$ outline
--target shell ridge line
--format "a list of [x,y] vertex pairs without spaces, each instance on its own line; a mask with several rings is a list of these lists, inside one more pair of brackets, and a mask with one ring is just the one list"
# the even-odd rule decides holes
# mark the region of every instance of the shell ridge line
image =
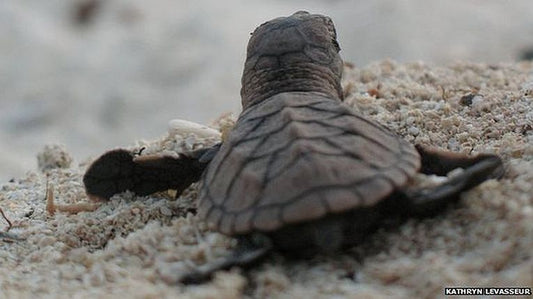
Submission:
[[[335,156],[342,156],[338,154],[325,153],[314,151],[309,155],[301,155],[292,160],[290,164],[295,164],[301,159],[305,159],[318,161],[316,155],[316,154],[320,155]],[[320,195],[321,204],[328,214],[333,213],[325,195],[324,189],[318,189],[317,193],[321,194]],[[391,186],[395,186],[394,182],[386,176],[382,175],[387,171],[384,171],[375,175],[376,177],[380,177],[386,180]],[[362,196],[355,186],[352,188],[348,188],[355,196],[358,201],[361,201]],[[278,203],[283,205],[282,209],[286,209],[286,205],[290,205],[293,201],[292,199]],[[317,173],[321,170],[317,167],[318,163],[311,163],[311,164]],[[282,171],[279,175],[283,174],[286,171],[292,167],[292,166],[287,165],[287,167],[284,167]],[[304,200],[306,196],[302,195],[302,197],[294,201]],[[389,167],[385,169],[393,169],[396,167]],[[282,216],[282,222],[286,222]],[[377,168],[372,167],[372,168],[377,169],[383,169],[376,167]],[[337,189],[347,189],[345,188],[334,188]],[[360,183],[355,185],[360,187]],[[366,163],[366,161],[360,160],[362,161]],[[325,184],[324,187],[328,187]],[[319,188],[319,186],[313,188]],[[283,214],[283,212],[280,213]]]
[[241,114],[240,119],[246,119],[246,121],[253,121],[257,119],[268,118],[276,114],[282,109],[285,107],[281,106],[281,108],[277,109],[266,114],[254,116],[252,117],[248,117],[248,115],[258,111],[263,107],[259,107],[270,103],[270,100],[275,97],[273,96],[257,103],[246,108],[244,112]]
[[[301,140],[323,139],[323,136],[317,136],[319,137],[307,138],[302,137],[293,139],[288,143],[284,146],[275,150],[275,151],[271,152],[272,155],[277,154],[280,152],[287,150],[294,144]],[[271,179],[267,181],[267,183],[262,186],[262,190],[261,191],[247,208],[235,212],[243,212],[248,210],[256,206],[259,201],[260,201],[265,188],[267,186]],[[290,161],[294,161],[290,167],[299,161],[299,159],[303,156],[301,155],[300,155]],[[279,175],[283,174],[286,170],[290,169],[288,164],[288,166],[282,169],[281,172],[277,173],[277,175]],[[255,157],[252,161],[265,157],[267,154]],[[267,168],[268,170],[268,165]]]
[[[240,118],[237,121],[234,126],[237,130],[233,131],[233,129],[228,136],[227,141],[233,140],[230,136],[237,134],[236,131],[240,132],[238,133],[245,136],[244,137],[248,136],[252,133],[259,127],[263,125],[269,119],[268,115],[267,117],[261,118],[257,118],[252,120]],[[232,147],[235,143],[231,143]]]
[[[346,184],[333,185],[327,186],[320,186],[314,187],[282,203],[270,204],[262,206],[261,209],[254,209],[252,219],[255,219],[259,210],[270,209],[277,209],[277,219],[279,222],[281,218],[280,224],[267,231],[272,231],[278,229],[281,225],[286,224],[292,224],[291,222],[283,221],[282,215],[284,209],[291,205],[303,200],[308,196],[314,193],[323,193],[329,190],[347,190],[354,194],[358,202],[362,202],[362,196],[356,187],[361,185],[363,183],[374,180],[381,177],[380,173],[376,175],[368,178],[352,186],[350,183]],[[297,223],[302,223],[307,222],[323,217],[323,214],[321,216],[304,220],[305,221],[294,222]],[[260,229],[253,225],[254,228],[259,231],[266,231],[261,229]],[[335,212],[326,212],[326,215],[331,214],[335,214]],[[394,188],[391,188],[391,190],[387,196],[393,192]]]
[[[300,200],[309,194],[315,192],[319,192],[324,193],[328,190],[342,189],[350,191],[355,196],[358,201],[362,201],[362,195],[357,189],[357,187],[369,181],[379,178],[385,180],[389,185],[394,186],[389,178],[383,175],[383,173],[379,173],[372,176],[359,180],[345,184],[340,184],[325,186],[320,186],[314,187],[295,196],[283,203],[279,203],[266,205],[261,208],[278,208],[278,215],[282,215],[282,208],[290,203],[295,202]],[[257,203],[253,203],[255,204],[250,205],[250,208],[245,210],[232,212],[225,211],[224,207],[222,207],[226,213],[236,215],[249,210],[251,207],[255,207]],[[258,209],[254,209],[252,219],[256,218]],[[406,172],[402,168],[394,167],[390,168],[397,168],[400,170]],[[327,207],[329,212],[330,207]]]
[[[321,108],[317,107],[313,105],[306,107],[306,108],[318,111],[325,112],[329,112],[340,113],[335,117],[331,119],[336,119],[344,116],[353,117],[366,123],[384,133],[390,137],[394,139],[400,138],[390,130],[389,130],[375,122],[359,114],[352,110],[348,107],[339,103],[335,108],[340,108],[340,111],[333,111],[333,109]],[[354,135],[364,136],[384,148],[390,151],[383,143],[380,144],[376,139],[371,136],[363,135],[361,132],[353,130]],[[331,124],[325,123],[321,123],[322,125],[339,129],[347,130]],[[315,103],[317,104],[326,103],[330,104],[325,101]]]
[[[225,192],[224,198],[220,205],[224,206],[226,201],[233,190],[236,179],[240,176],[242,172],[248,163],[278,152],[287,147],[284,146],[274,152],[268,153],[258,156],[254,157],[257,152],[271,137],[288,128],[293,121],[291,118],[280,127],[276,129],[265,132],[261,135],[259,135],[253,138],[254,139],[263,138],[257,144],[251,152],[239,166],[235,174],[231,180]],[[251,208],[255,205],[257,201],[253,200],[250,206]],[[238,144],[242,142],[242,139],[234,145],[235,148]],[[280,111],[286,108],[286,106],[284,106],[280,109],[277,110]],[[294,140],[293,138],[288,144],[292,144]],[[264,184],[262,184],[261,189],[264,190]],[[258,196],[260,201],[261,196]],[[258,192],[261,194],[263,191]]]
[[208,185],[209,184],[202,183],[202,187],[201,187],[199,196],[198,207],[200,207],[206,204],[209,204],[210,207],[215,207],[215,204],[212,196],[211,195],[211,191]]
[[417,164],[420,164],[420,155],[418,151],[412,144],[402,139],[401,146],[402,153],[407,155],[411,156],[411,159],[409,160],[416,160]]
[[[396,183],[394,183],[394,181],[390,178],[387,176],[383,174],[386,172],[381,172],[382,176],[381,178],[385,180],[392,186],[395,188],[396,188]],[[395,168],[398,169],[400,168]],[[408,177],[407,175],[406,177]]]
[[236,181],[240,176],[245,167],[250,163],[257,160],[261,159],[263,157],[251,158],[248,156],[240,164],[235,174],[231,179],[229,184],[224,192],[224,197],[221,203],[218,205],[225,210],[225,204],[231,192]]
[[[276,134],[282,131],[294,122],[301,123],[314,123],[326,126],[333,127],[328,124],[321,122],[321,120],[312,119],[308,120],[303,120],[292,119],[285,121],[278,127],[268,132],[269,136]],[[263,135],[258,134],[258,135],[252,137],[240,139],[240,140],[231,145],[236,146],[242,144],[242,143],[252,141],[258,139],[262,137],[267,134],[261,134]],[[335,115],[335,116],[324,118],[324,120],[331,120],[336,118],[340,116],[339,115]],[[338,129],[340,128],[336,127],[334,128]]]
[[[246,138],[241,139],[234,143],[233,146],[237,146],[243,143],[251,141],[262,138],[264,138],[264,135],[267,135],[265,134],[259,134],[257,135],[252,137]],[[280,127],[270,131],[267,133],[270,135],[276,134],[284,129],[290,122],[291,121],[285,121]],[[270,136],[265,137],[267,138]]]
[[[293,139],[282,147],[279,148],[269,153],[247,159],[243,165],[249,163],[249,162],[253,162],[260,159],[270,155],[273,154],[278,153],[288,148],[294,143],[297,141],[302,140],[310,140],[319,139],[323,138],[323,136],[319,136],[317,137],[301,138],[297,139]],[[224,211],[226,211],[224,207],[225,202],[221,202],[220,204],[213,202],[213,205],[217,207],[217,208],[224,209]],[[235,178],[239,175],[235,175],[234,178]],[[341,133],[337,135],[342,135],[342,133]],[[208,186],[206,190],[209,190]],[[253,207],[255,203],[251,205]]]
[[[331,146],[341,150],[343,155],[349,156],[355,159],[359,160],[364,163],[368,166],[373,169],[380,170],[385,169],[385,171],[394,167],[404,160],[400,158],[402,154],[394,151],[391,151],[387,149],[387,151],[393,154],[395,159],[394,163],[388,164],[391,166],[385,166],[381,167],[363,159],[363,158],[345,148],[345,146],[341,143],[335,143],[335,141],[330,139],[326,139],[325,142],[331,145]],[[353,134],[349,134],[349,136],[355,136],[364,137],[362,136]]]
[[[270,158],[269,163],[267,166],[267,171],[265,171],[265,176],[264,174],[263,179],[267,174],[269,170],[269,169],[273,163],[273,157],[278,155],[281,152],[286,150],[299,140],[300,139],[292,139],[292,140],[282,147],[279,148],[269,154],[262,155],[255,158],[257,159],[270,155]],[[244,209],[239,212],[245,211],[256,206],[257,204],[261,199],[265,188],[270,180],[269,180],[261,186],[261,190],[259,194],[254,199],[247,209]]]
[[283,208],[288,205],[296,202],[303,199],[310,194],[318,192],[327,192],[327,190],[331,190],[346,189],[350,190],[351,188],[355,188],[369,181],[375,180],[377,178],[383,178],[383,175],[380,173],[374,175],[350,182],[343,184],[323,185],[312,187],[302,192],[297,195],[292,197],[286,201],[272,204],[267,204],[260,207],[263,208],[281,207]]
[[[199,207],[202,203],[203,202],[202,199],[210,199],[208,200],[209,206],[209,213],[217,209],[223,211],[225,214],[225,212],[220,206],[216,204],[212,196],[211,196],[209,187],[206,187],[206,192],[205,196],[201,198],[199,205]],[[220,223],[223,217],[219,217],[214,224],[215,227],[220,227]],[[208,220],[210,215],[206,214],[205,217],[202,217],[206,220]]]
[[[241,174],[249,163],[265,157],[270,156],[266,171],[263,175],[261,189],[248,206],[247,208],[235,212],[242,212],[254,207],[261,200],[263,193],[268,181],[265,181],[265,176],[268,176],[268,172],[272,165],[275,157],[280,152],[286,150],[298,141],[304,139],[323,139],[323,136],[319,136],[311,138],[302,137],[293,139],[281,147],[273,151],[257,156],[254,155],[260,147],[267,143],[269,139],[287,128],[289,128],[291,123],[315,123],[317,120],[306,120],[302,121],[293,119],[297,115],[297,111],[295,114],[291,114],[288,116],[292,118],[285,122],[284,122],[282,126],[274,130],[272,130],[261,135],[254,136],[253,139],[263,138],[255,147],[238,168],[225,191],[224,200],[220,203],[213,203],[222,209],[226,212],[225,204],[233,190],[237,179],[241,176]],[[289,107],[285,106],[281,109],[277,109],[280,111]],[[328,119],[337,117],[335,115],[326,119]],[[242,139],[235,144],[243,141]],[[342,134],[342,130],[339,134],[333,136]],[[252,138],[247,139],[249,142]]]
[[[376,138],[367,134],[362,134],[366,132],[358,130],[354,128],[353,130],[348,130],[339,126],[332,124],[321,123],[322,125],[337,129],[342,130],[346,133],[363,137],[367,139],[382,148],[388,151],[393,152],[395,152],[389,148],[387,145]],[[398,143],[398,139],[400,137],[394,135],[390,137],[395,137],[392,139]]]
[[272,170],[272,166],[274,163],[274,161],[277,157],[279,153],[280,152],[274,152],[270,157],[267,163],[266,171],[265,172],[262,179],[263,184],[261,193],[263,192],[265,187],[270,180],[269,179],[270,173]]
[[[215,178],[219,173],[220,169],[224,163],[228,160],[228,158],[233,151],[236,145],[232,145],[227,151],[226,149],[225,155],[221,158],[220,162],[216,165],[216,169],[213,170],[213,175],[211,179],[211,181],[215,180]],[[207,199],[208,199],[212,206],[216,206],[215,207],[220,209],[224,203],[226,199],[225,197],[222,202],[218,204],[214,201],[214,197],[211,195],[211,191],[206,181],[206,184],[202,184],[205,186],[206,194]],[[259,127],[264,121],[264,119],[262,119],[256,123],[253,127],[253,129],[248,132],[247,132],[245,136],[249,134]],[[209,169],[211,165],[211,162],[208,166],[208,167],[204,173],[204,176],[208,176],[207,175],[211,170]],[[203,198],[200,198],[200,202],[201,202]],[[236,179],[235,178],[234,176],[232,180]]]
[[411,165],[411,168],[418,170],[420,166],[419,164],[413,161],[407,160],[403,160],[401,161],[409,165],[410,167]]
[[274,153],[278,153],[281,151],[285,150],[290,147],[296,142],[298,141],[317,140],[324,140],[324,138],[328,137],[336,137],[341,136],[345,134],[345,132],[340,132],[330,135],[320,136],[306,137],[302,137],[291,139],[291,141],[285,144],[281,147],[274,150],[258,156],[253,157],[256,158],[262,158],[266,156],[268,156]]
[[[215,209],[216,208],[212,205],[211,205],[205,215],[206,216],[202,218],[207,219],[209,219],[211,215]],[[218,227],[218,224],[217,225]]]
[[[281,203],[283,204],[279,210],[279,215],[281,223],[288,224],[292,222],[285,219],[285,214],[288,208],[297,203],[308,198],[305,196],[295,201],[288,200]],[[319,216],[314,216],[311,218],[319,218],[330,213],[330,208],[328,203],[324,195],[323,189],[316,192],[319,199],[319,203],[321,206],[321,211]],[[307,160],[313,166],[315,173],[320,171],[317,166],[317,163],[314,162],[315,158],[311,155],[306,154],[302,154],[303,159]]]
[[[411,166],[411,168],[415,169],[417,171],[420,169],[421,165],[420,161],[420,157],[418,153],[414,147],[410,144],[404,141],[405,142],[401,142],[400,152],[397,156],[403,156],[407,154],[411,155],[413,157],[411,158],[416,158],[418,159],[401,159],[402,162],[406,163]],[[410,178],[412,175],[407,174]],[[406,149],[411,149],[407,152]]]
[[[338,104],[335,108],[337,108],[344,112],[348,115],[350,115],[376,128],[383,133],[392,137],[396,138],[398,136],[397,135],[393,133],[393,132],[382,125],[373,120],[366,117],[355,111],[351,108],[345,104],[339,103]],[[320,107],[311,106],[308,108],[319,111],[329,112],[332,110],[322,108]]]
[[[326,212],[324,213],[327,214],[331,212],[331,209],[326,197],[322,191],[318,192],[317,192],[321,203]],[[316,174],[317,173],[321,170],[317,167],[318,163],[314,162],[316,163],[312,163],[312,164]],[[314,160],[317,158],[313,156],[309,156],[309,158],[307,159]]]
[[323,112],[332,113],[334,114],[327,117],[324,117],[312,119],[294,119],[293,121],[305,123],[312,123],[314,122],[325,126],[329,126],[329,124],[325,123],[322,122],[325,121],[331,121],[344,116],[348,116],[351,114],[341,112],[333,111],[320,111]]
[[[347,190],[354,194],[359,201],[363,201],[363,197],[356,187],[363,185],[368,182],[377,179],[382,179],[386,181],[393,187],[389,193],[389,194],[393,192],[394,188],[394,184],[392,184],[390,180],[381,173],[377,173],[377,174],[370,176],[357,180],[343,184],[334,184],[324,185],[312,187],[292,197],[285,201],[272,204],[268,204],[261,206],[261,209],[254,209],[252,219],[254,219],[256,215],[258,210],[268,209],[273,208],[284,209],[286,206],[304,199],[307,196],[314,193],[319,192],[325,193],[329,190]],[[225,211],[223,213],[229,214],[236,215],[247,211],[256,206],[256,204],[253,204],[247,209],[239,211],[228,211],[223,207],[220,208]]]
[[[232,145],[237,146],[245,142],[247,142],[262,138],[263,136],[268,134],[269,135],[265,138],[269,138],[277,134],[290,127],[290,124],[295,123],[302,123],[307,124],[314,123],[318,124],[337,129],[343,132],[340,133],[348,132],[343,128],[336,126],[330,126],[332,125],[322,123],[320,120],[289,120],[284,122],[281,126],[264,134],[255,136],[245,139],[239,140]],[[303,137],[302,135],[301,139],[314,139],[315,137]],[[316,137],[332,136],[337,136],[337,134],[332,134],[330,135],[318,136]],[[268,153],[255,157],[262,157],[272,152],[266,152]],[[276,152],[277,150],[271,151]],[[252,152],[252,154],[256,152]]]
[[[346,131],[345,129],[337,126],[333,126],[328,123],[324,123],[323,121],[334,120],[338,118],[344,116],[348,115],[337,114],[335,115],[329,116],[325,118],[317,119],[292,119],[284,122],[278,127],[268,132],[269,135],[273,135],[278,133],[282,131],[287,127],[293,123],[313,124],[313,123],[340,130]],[[258,135],[244,139],[239,140],[233,144],[234,146],[242,144],[242,143],[252,141],[260,138],[266,134]]]
[[[291,205],[295,203],[289,200],[285,200],[280,202],[279,201],[280,207],[278,210],[278,218],[281,224],[286,224],[290,223],[290,221],[286,221],[285,212],[287,208],[291,206]],[[309,154],[304,152],[298,156],[300,158],[308,161],[309,165],[312,165],[315,171],[317,170],[315,163],[312,163],[311,158],[310,160]],[[324,208],[323,204],[321,201],[322,207],[323,208]],[[261,208],[264,207],[263,205]]]
[[[404,142],[402,142],[401,147],[402,152],[403,154],[411,156],[413,158],[419,159],[420,157],[420,156],[416,150],[415,148],[413,151],[413,148],[411,144]],[[406,149],[409,149],[407,152]]]
[[[391,170],[398,170],[404,174],[406,179],[413,176],[410,174],[400,165],[403,163],[409,162],[409,160],[401,159],[404,155],[404,150],[406,143],[401,141],[404,140],[397,136],[395,139],[398,142],[400,150],[398,151],[394,151],[395,163],[393,163],[391,167],[387,168],[388,169],[382,172],[383,173],[384,173]],[[392,183],[392,186],[396,186],[390,178],[386,176],[382,177],[390,183]],[[416,165],[412,165],[412,169],[417,169]]]
[[[259,135],[253,139],[262,138],[255,146],[251,152],[238,167],[237,171],[235,173],[225,191],[224,198],[220,204],[222,206],[224,206],[227,199],[232,190],[236,180],[240,175],[242,171],[243,171],[247,164],[263,157],[251,158],[265,142],[273,135],[272,131],[264,133],[269,135],[265,136],[263,135]],[[239,145],[239,142],[235,142],[237,143],[233,145],[233,149]],[[261,123],[266,119],[262,119]]]
[[[349,156],[368,165],[372,169],[380,170],[385,167],[379,167],[364,160],[361,157],[349,152],[345,152],[343,148],[339,148],[342,150],[342,154],[337,154],[322,152],[315,150],[311,153],[318,155],[329,156]],[[274,174],[270,177],[268,182],[272,179],[271,177],[276,177],[282,175],[298,162],[303,155],[299,155],[290,160],[284,168]],[[334,148],[339,149],[329,138],[317,138],[329,144]],[[296,139],[285,149],[288,149],[297,142],[301,140],[307,140],[302,138],[300,139]]]
[[[364,131],[360,131],[356,129],[352,130],[348,130],[342,127],[329,123],[325,123],[320,120],[314,120],[310,122],[312,122],[331,128],[337,129],[343,131],[343,133],[350,135],[360,136],[365,138],[384,149],[392,152],[392,150],[383,143],[381,142],[377,139],[371,136],[360,134]],[[397,137],[393,139],[397,141]],[[345,116],[349,116],[351,115],[347,115]]]
[[[250,137],[246,136],[248,138],[243,138],[234,143],[233,145],[236,146],[241,144],[247,142],[262,138],[266,135],[272,135],[277,133],[283,130],[291,121],[289,119],[289,121],[282,122],[280,126],[265,133],[260,132],[254,136]],[[280,109],[277,113],[282,113],[284,109]]]
[[[216,165],[216,168],[212,170],[214,176],[210,179],[213,180],[215,176],[217,176],[220,169],[222,165],[227,159],[232,152],[236,144],[231,144],[230,148],[226,151],[224,155],[220,160],[220,162]],[[261,120],[256,124],[251,131],[246,134],[248,134],[256,129],[262,124],[264,120]],[[211,171],[210,167],[212,163],[209,163],[205,172],[206,173],[210,173]]]
[[[268,178],[268,182],[274,177],[280,176],[281,175],[291,168],[298,162],[302,156],[300,155],[298,155],[291,159],[289,163],[287,163],[285,167],[281,169],[277,172]],[[293,143],[292,141],[289,146],[287,146],[286,150],[288,150],[296,143],[301,140],[307,140],[305,139],[295,139]],[[322,139],[323,141],[327,141],[329,139],[319,138]]]

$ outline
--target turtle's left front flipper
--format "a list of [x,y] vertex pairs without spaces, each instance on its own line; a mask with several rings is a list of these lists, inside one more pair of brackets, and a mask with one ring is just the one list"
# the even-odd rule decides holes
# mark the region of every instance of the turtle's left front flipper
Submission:
[[140,156],[123,149],[112,150],[104,154],[91,164],[84,176],[83,180],[88,196],[94,199],[107,200],[115,194],[129,190],[140,196],[170,189],[176,189],[178,195],[191,184],[199,180],[205,168],[218,151],[220,143],[215,146],[173,156],[167,155],[150,155]]

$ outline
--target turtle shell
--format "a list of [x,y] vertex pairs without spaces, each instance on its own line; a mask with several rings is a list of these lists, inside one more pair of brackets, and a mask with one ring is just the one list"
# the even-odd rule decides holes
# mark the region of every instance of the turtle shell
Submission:
[[271,97],[245,110],[240,116],[235,126],[204,174],[200,191],[199,214],[212,228],[229,235],[239,235],[254,232],[273,232],[286,225],[312,221],[333,214],[374,205],[405,184],[420,169],[420,156],[413,146],[384,127],[362,116],[338,100],[315,92],[284,92]]

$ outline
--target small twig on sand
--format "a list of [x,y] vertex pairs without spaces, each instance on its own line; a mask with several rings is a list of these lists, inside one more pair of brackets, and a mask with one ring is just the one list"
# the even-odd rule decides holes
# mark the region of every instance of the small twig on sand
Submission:
[[0,213],[1,215],[5,220],[8,224],[8,227],[2,232],[0,232],[0,239],[2,239],[5,241],[10,241],[23,240],[20,238],[16,235],[7,232],[13,227],[12,223],[7,217],[2,209],[0,207]]
[[63,212],[70,214],[76,214],[82,212],[91,212],[96,210],[99,206],[99,204],[87,203],[88,202],[83,203],[67,204],[55,204],[54,199],[54,186],[48,184],[48,180],[47,178],[46,193],[46,209],[48,213],[52,216],[54,215],[56,211]]
[[6,230],[4,231],[8,232],[11,229],[12,225],[11,221],[10,221],[4,213],[4,212],[0,207],[0,213],[4,219],[5,219],[8,224],[8,226]]
[[46,190],[46,210],[52,217],[55,213],[56,207],[55,208],[54,199],[54,191],[53,184],[51,187],[49,184],[49,176],[47,173]]

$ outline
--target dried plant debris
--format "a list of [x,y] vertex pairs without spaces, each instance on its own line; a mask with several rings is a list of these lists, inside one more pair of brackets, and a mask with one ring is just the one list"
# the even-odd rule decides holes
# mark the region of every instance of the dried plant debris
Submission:
[[76,214],[82,212],[90,212],[94,211],[98,208],[99,204],[91,202],[81,202],[69,204],[56,204],[54,200],[54,185],[49,185],[47,180],[46,191],[46,210],[50,216],[55,216],[56,211],[61,212],[72,214]]
[[8,226],[5,230],[6,230],[6,232],[10,230],[12,226],[12,222],[8,219],[3,210],[0,207],[0,213],[3,219],[7,222]]
[[[335,257],[317,256],[308,260],[292,260],[276,254],[259,267],[243,272],[238,269],[218,273],[212,281],[200,286],[184,286],[176,283],[181,274],[194,267],[227,255],[235,245],[235,240],[210,231],[195,215],[197,190],[194,185],[176,199],[166,193],[137,198],[128,192],[114,196],[111,201],[101,204],[93,211],[84,211],[74,214],[57,209],[58,205],[89,203],[80,180],[85,166],[55,167],[47,170],[49,186],[53,186],[55,213],[52,217],[46,210],[46,174],[34,172],[0,186],[0,206],[13,225],[9,232],[25,240],[0,243],[0,298],[47,296],[56,298],[79,297],[125,297],[204,298],[277,297],[285,298],[320,297],[442,297],[444,286],[533,286],[533,130],[532,98],[533,64],[529,62],[507,65],[458,64],[448,67],[433,67],[420,63],[398,64],[392,61],[381,61],[362,68],[345,68],[344,86],[351,86],[345,101],[358,110],[402,135],[408,141],[466,153],[493,152],[503,157],[507,173],[500,181],[490,180],[463,195],[459,203],[433,219],[411,220],[399,227],[393,226],[375,233],[365,242]],[[220,136],[199,136],[191,132],[177,132],[170,128],[171,133],[154,141],[138,141],[131,150],[147,147],[141,154],[190,150],[212,145],[220,141]],[[471,93],[481,98],[468,105],[461,104],[461,98]],[[228,125],[231,119],[213,126],[218,129]],[[426,178],[428,184],[440,178]]]

